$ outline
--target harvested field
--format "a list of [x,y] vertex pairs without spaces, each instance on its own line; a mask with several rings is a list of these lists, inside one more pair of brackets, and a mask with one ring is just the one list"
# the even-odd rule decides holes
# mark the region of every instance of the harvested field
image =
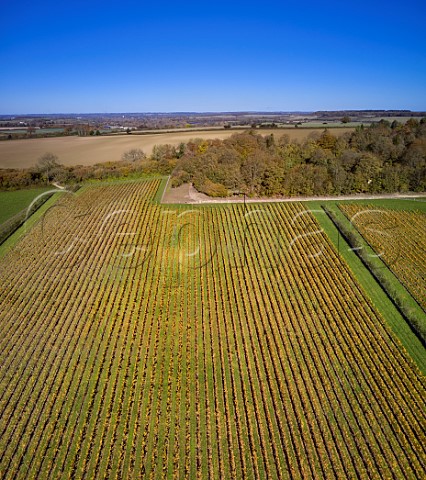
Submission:
[[[0,168],[28,168],[36,164],[38,158],[46,152],[50,152],[58,156],[59,162],[67,166],[78,165],[93,165],[97,163],[120,160],[123,153],[132,148],[139,148],[149,155],[156,144],[168,144],[177,145],[195,138],[213,139],[217,138],[224,139],[243,130],[232,129],[234,130],[206,131],[184,131],[160,134],[103,136],[99,137],[63,137],[6,141],[0,142]],[[258,130],[259,133],[266,135],[273,133],[277,138],[282,135],[287,134],[293,139],[303,140],[314,132],[321,132],[321,129],[300,129],[290,128],[288,129],[272,129]],[[353,129],[338,128],[329,130],[331,134],[340,135]]]

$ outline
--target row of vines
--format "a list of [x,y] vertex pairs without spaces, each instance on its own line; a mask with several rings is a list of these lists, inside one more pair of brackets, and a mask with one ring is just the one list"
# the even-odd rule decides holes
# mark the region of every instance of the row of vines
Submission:
[[160,182],[155,180],[86,188],[82,193],[65,195],[0,263],[0,478],[193,478],[421,478],[425,476],[426,382],[308,212],[299,204],[240,205],[163,207],[151,203]]
[[426,214],[418,211],[401,211],[354,204],[343,204],[339,206],[342,210],[382,259],[406,287],[426,312]]

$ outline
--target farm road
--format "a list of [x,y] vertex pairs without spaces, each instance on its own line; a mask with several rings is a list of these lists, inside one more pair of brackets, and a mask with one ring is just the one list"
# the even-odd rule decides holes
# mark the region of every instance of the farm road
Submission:
[[[333,200],[337,201],[346,200],[364,200],[387,199],[403,199],[426,198],[426,192],[421,193],[412,193],[402,194],[398,193],[390,194],[362,194],[335,196],[311,196],[289,197],[253,198],[246,198],[246,203],[264,203],[287,202],[322,201]],[[245,198],[238,197],[213,198],[197,191],[192,184],[184,184],[179,187],[173,189],[166,187],[161,203],[166,204],[214,204],[243,203]]]

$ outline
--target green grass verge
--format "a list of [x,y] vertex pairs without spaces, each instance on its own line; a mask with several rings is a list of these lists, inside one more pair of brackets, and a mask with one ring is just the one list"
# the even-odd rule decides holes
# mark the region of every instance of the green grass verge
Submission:
[[153,203],[158,204],[160,204],[167,185],[169,180],[169,176],[163,176],[161,182],[153,199]]
[[349,234],[354,243],[352,246],[362,246],[361,250],[358,252],[362,262],[370,269],[377,280],[402,312],[402,313],[421,335],[424,340],[426,339],[426,316],[423,309],[409,291],[381,258],[377,255],[375,251],[364,238],[360,232],[352,225],[337,205],[331,208],[325,207],[333,212],[334,217],[341,225],[343,229],[343,233]]
[[[383,317],[396,335],[406,350],[424,374],[426,374],[426,358],[425,349],[420,340],[412,330],[403,317],[373,276],[340,234],[334,224],[322,210],[321,205],[326,203],[327,207],[344,217],[343,213],[338,208],[335,202],[317,202],[307,202],[306,207],[311,210],[313,214],[340,254],[348,264],[361,285],[367,293],[372,302],[381,313]],[[398,280],[396,283],[405,290]]]
[[0,191],[0,224],[1,224],[21,211],[28,207],[35,198],[42,193],[52,189],[52,185],[40,188],[29,189],[10,191]]
[[5,255],[8,251],[16,245],[23,236],[25,236],[38,220],[40,220],[45,212],[61,197],[61,193],[57,193],[59,194],[55,194],[40,207],[27,221],[10,236],[7,240],[0,245],[0,258]]

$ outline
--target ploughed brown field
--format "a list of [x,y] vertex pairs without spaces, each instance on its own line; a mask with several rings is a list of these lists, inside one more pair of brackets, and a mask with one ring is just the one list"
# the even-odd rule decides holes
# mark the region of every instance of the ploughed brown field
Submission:
[[[139,148],[149,155],[156,144],[171,144],[176,146],[195,138],[212,139],[225,139],[242,130],[232,129],[234,130],[208,131],[186,131],[160,134],[103,136],[99,137],[79,137],[75,136],[67,137],[47,138],[4,141],[0,142],[0,168],[28,168],[35,165],[39,157],[48,152],[57,155],[61,164],[69,166],[74,165],[92,165],[105,162],[120,160],[124,152],[133,148]],[[292,139],[304,140],[314,132],[320,133],[322,129],[300,129],[291,128],[287,129],[270,129],[260,130],[256,132],[266,135],[273,133],[277,139],[286,133]],[[353,130],[353,128],[329,128],[329,132],[337,136]]]

